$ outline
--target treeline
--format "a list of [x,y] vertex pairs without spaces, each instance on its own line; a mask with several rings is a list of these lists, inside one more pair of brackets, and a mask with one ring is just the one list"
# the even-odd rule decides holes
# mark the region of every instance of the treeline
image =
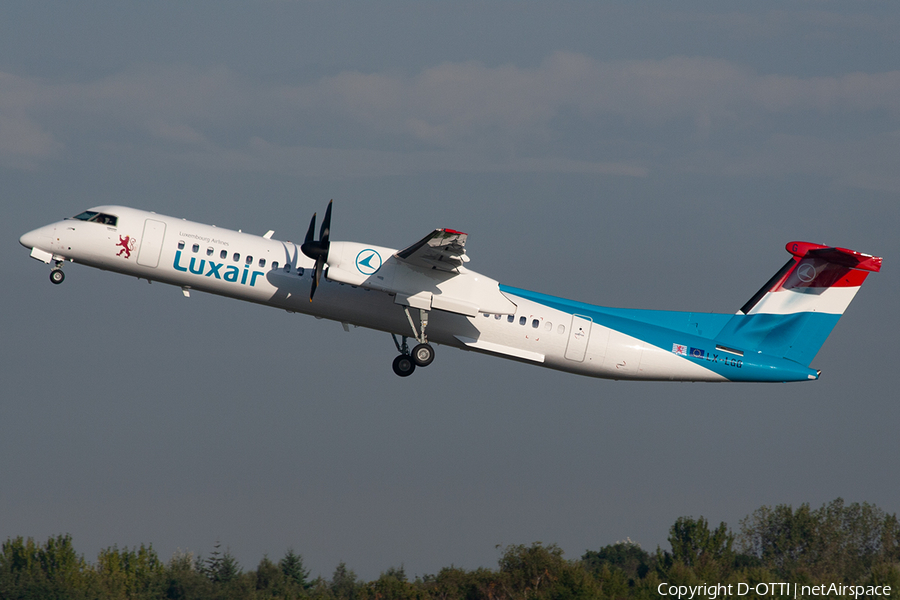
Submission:
[[[587,552],[579,559],[567,560],[558,546],[540,544],[510,546],[503,549],[497,568],[469,570],[453,567],[410,580],[402,567],[389,569],[372,581],[362,581],[342,562],[329,579],[311,577],[300,555],[290,550],[277,562],[264,557],[254,570],[244,570],[230,552],[217,546],[208,558],[196,558],[180,552],[164,563],[150,547],[102,550],[92,564],[76,552],[69,535],[53,537],[43,543],[20,537],[4,542],[0,554],[0,600],[147,600],[154,599],[217,600],[293,599],[336,600],[408,600],[605,599],[633,598],[660,599],[660,586],[718,584],[750,584],[751,591],[740,598],[758,598],[752,589],[757,583],[794,582],[802,585],[845,584],[868,586],[891,586],[891,596],[900,598],[900,525],[897,518],[870,504],[846,504],[839,499],[813,510],[807,503],[794,510],[791,506],[762,507],[743,519],[736,534],[723,523],[712,529],[704,518],[681,517],[670,527],[668,540],[672,549],[649,552],[629,540]],[[847,598],[836,594],[817,597]]]

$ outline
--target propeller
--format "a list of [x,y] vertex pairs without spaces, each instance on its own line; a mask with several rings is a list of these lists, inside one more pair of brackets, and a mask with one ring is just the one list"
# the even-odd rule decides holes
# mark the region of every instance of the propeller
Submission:
[[301,246],[301,251],[309,258],[315,260],[315,264],[310,295],[310,303],[315,293],[327,259],[330,246],[329,240],[332,206],[333,200],[331,200],[326,210],[319,233],[319,241],[313,240],[314,236],[316,220],[316,213],[313,214],[304,242]]

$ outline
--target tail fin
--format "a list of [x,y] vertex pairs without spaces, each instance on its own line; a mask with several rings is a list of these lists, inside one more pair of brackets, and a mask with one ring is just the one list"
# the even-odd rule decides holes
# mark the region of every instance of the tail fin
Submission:
[[726,325],[716,338],[724,345],[786,358],[808,366],[859,289],[869,272],[880,272],[882,258],[864,254],[847,249],[802,242],[790,242],[785,247],[793,256],[741,309]]

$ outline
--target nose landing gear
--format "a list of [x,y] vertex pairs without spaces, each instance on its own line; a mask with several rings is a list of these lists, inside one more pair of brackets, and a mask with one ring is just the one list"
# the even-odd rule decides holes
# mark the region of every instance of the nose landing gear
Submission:
[[52,283],[57,285],[62,283],[65,279],[65,275],[61,268],[62,262],[56,262],[55,267],[51,270],[50,275],[50,280]]

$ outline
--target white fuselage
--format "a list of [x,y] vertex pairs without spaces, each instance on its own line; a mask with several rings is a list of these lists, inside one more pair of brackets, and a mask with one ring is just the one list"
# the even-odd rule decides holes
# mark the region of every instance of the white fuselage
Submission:
[[[415,299],[386,287],[382,290],[335,281],[327,272],[312,302],[309,297],[314,262],[300,251],[300,245],[120,206],[108,206],[91,209],[114,214],[119,218],[115,226],[72,219],[57,222],[25,234],[20,241],[44,262],[67,260],[118,273],[181,287],[185,294],[197,290],[413,338],[418,308]],[[724,381],[723,376],[665,350],[583,318],[498,289],[496,281],[460,266],[455,276],[435,281],[431,295],[435,301],[428,313],[427,337],[430,342],[494,355],[588,376],[621,379]],[[482,298],[477,307],[454,308],[467,294]],[[392,257],[395,249],[358,245],[376,250],[382,258]],[[403,279],[402,266],[395,266],[397,282]],[[447,310],[435,308],[443,297]]]

